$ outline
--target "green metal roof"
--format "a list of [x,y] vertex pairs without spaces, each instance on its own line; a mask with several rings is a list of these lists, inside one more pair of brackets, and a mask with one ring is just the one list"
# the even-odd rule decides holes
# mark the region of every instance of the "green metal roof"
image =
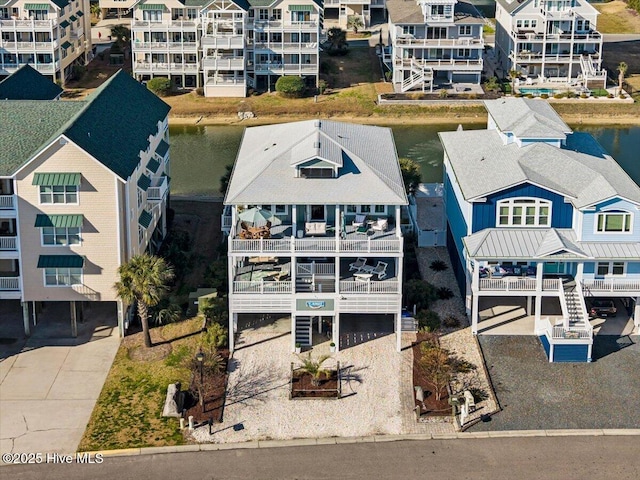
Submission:
[[49,4],[26,3],[24,6],[25,11],[26,10],[49,10],[50,6]]
[[144,210],[143,210],[140,215],[138,220],[139,224],[145,228],[148,228],[151,223],[153,217],[152,216],[148,211]]
[[153,159],[150,159],[146,166],[147,170],[151,171],[151,172],[155,173],[157,172],[160,165],[160,161],[159,163],[156,159],[151,158]]
[[55,99],[62,93],[63,89],[29,65],[25,64],[14,73],[0,82],[0,99],[5,100],[51,100]]
[[70,24],[67,20],[63,20],[65,21],[62,21],[59,25],[64,28],[67,28]]
[[83,215],[81,214],[53,215],[39,214],[36,216],[35,227],[38,228],[46,227],[69,228],[78,228],[82,226],[83,220]]
[[84,14],[80,9],[77,13],[76,11],[76,15],[79,17],[80,17],[84,16]]
[[79,255],[40,255],[38,261],[37,268],[82,268],[84,264],[84,257]]
[[33,180],[32,185],[61,186],[80,185],[81,175],[80,173],[35,173]]
[[162,4],[141,4],[137,7],[141,10],[164,10],[165,6]]
[[137,186],[143,190],[144,192],[148,189],[151,184],[151,179],[143,173],[139,179],[138,178]]
[[161,140],[155,152],[157,154],[162,158],[164,158],[169,149],[169,145],[166,141],[162,140]]
[[313,11],[314,9],[312,5],[289,5],[288,9],[292,12],[299,11],[305,12],[308,11]]
[[77,19],[78,18],[74,15],[72,15],[68,18],[73,22],[75,22]]
[[62,48],[66,50],[67,49],[73,45],[70,42],[66,41],[61,45]]

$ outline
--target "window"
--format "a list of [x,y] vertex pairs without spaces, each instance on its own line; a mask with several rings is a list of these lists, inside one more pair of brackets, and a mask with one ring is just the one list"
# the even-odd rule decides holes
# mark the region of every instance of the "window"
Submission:
[[140,209],[142,205],[144,198],[143,191],[138,188],[137,191],[137,203],[138,209]]
[[288,212],[288,205],[276,205],[275,204],[274,209],[275,214],[287,214]]
[[44,268],[45,282],[45,286],[69,286],[82,284],[82,268]]
[[536,199],[516,198],[499,201],[497,205],[498,211],[498,217],[497,226],[546,227],[550,226],[551,222],[551,201]]
[[334,174],[334,170],[330,168],[300,168],[300,176],[304,178],[332,178]]
[[374,208],[374,212],[377,213],[386,213],[386,206],[384,205],[375,205]]
[[610,262],[598,262],[596,272],[597,276],[604,276],[608,275],[621,276],[625,276],[626,266],[626,262],[616,261],[612,261]]
[[404,36],[405,35],[415,35],[415,26],[411,25],[406,25],[402,27]]
[[458,57],[461,57],[466,58],[471,56],[471,50],[469,49],[458,49]]
[[369,205],[361,205],[360,208],[360,212],[363,213],[371,213],[371,206]]
[[346,208],[347,213],[356,213],[357,211],[357,206],[355,205],[347,205]]
[[78,204],[78,188],[76,185],[58,186],[48,186],[42,185],[40,188],[40,204]]
[[470,35],[472,34],[472,30],[471,25],[462,25],[460,26],[459,27],[459,35]]
[[272,12],[272,18],[275,20],[281,20],[282,18],[282,9],[278,9],[280,8],[276,9],[273,9]]
[[145,229],[143,228],[139,225],[138,228],[138,237],[139,243],[140,245],[143,241],[145,236]]
[[259,9],[258,12],[258,16],[259,20],[268,20],[269,16],[269,14],[268,9]]
[[600,233],[612,232],[613,233],[627,233],[631,232],[632,220],[632,213],[616,211],[612,212],[605,212],[597,214],[596,231]]
[[50,246],[59,246],[80,245],[81,241],[80,232],[80,227],[42,227],[42,244]]

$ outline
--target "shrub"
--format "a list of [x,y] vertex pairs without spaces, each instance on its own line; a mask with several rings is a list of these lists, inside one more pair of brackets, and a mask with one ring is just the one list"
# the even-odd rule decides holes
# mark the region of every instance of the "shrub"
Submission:
[[478,97],[478,95],[474,92],[470,93],[469,93],[466,95],[467,99],[472,100],[477,99]]
[[459,319],[453,315],[449,315],[442,321],[442,325],[447,328],[457,328],[459,327],[461,323]]
[[522,97],[523,96],[522,94],[518,92],[519,93],[515,93],[514,96],[518,98]]
[[432,261],[429,268],[434,271],[437,272],[445,271],[449,268],[448,267],[445,261],[441,260],[436,260]]
[[167,78],[157,77],[152,79],[147,82],[147,88],[153,92],[157,95],[161,97],[168,95],[171,91],[172,87],[171,80]]
[[194,90],[194,91],[196,95],[200,96],[204,96],[204,89],[203,87],[199,87]]
[[580,94],[580,98],[582,99],[586,99],[590,97],[585,93],[581,93],[583,94]]
[[228,338],[227,329],[220,324],[216,323],[212,323],[202,334],[201,345],[204,351],[211,353],[215,353],[218,348],[226,347]]
[[544,93],[540,95],[540,98],[544,99],[548,99],[549,97],[549,95],[545,93]]
[[576,96],[575,92],[572,91],[568,91],[566,95],[566,97],[572,99],[570,98],[575,98]]
[[384,74],[385,80],[388,82],[392,80],[393,73],[391,72],[393,71],[386,70]]
[[86,71],[86,67],[82,65],[74,65],[72,71],[73,71],[72,75],[74,80],[78,81],[81,80],[84,75]]
[[556,99],[560,99],[565,97],[565,95],[561,93],[557,93],[552,96]]
[[419,328],[425,331],[429,332],[433,332],[439,329],[441,325],[441,321],[439,315],[435,312],[431,310],[421,310],[417,313],[416,318],[418,321]]
[[534,98],[534,95],[530,93],[529,92],[526,96],[526,98],[530,98],[528,99]]
[[453,298],[454,294],[452,290],[447,287],[439,287],[437,290],[437,295],[440,300],[446,300],[452,298]]
[[304,81],[301,77],[293,75],[285,76],[280,77],[277,81],[275,87],[277,92],[286,97],[293,98],[301,97],[306,88]]
[[448,97],[448,93],[446,89],[440,89],[438,93],[439,98],[444,99],[445,99]]
[[318,92],[320,95],[324,94],[327,89],[328,89],[328,85],[327,81],[321,79],[321,80],[318,81]]
[[612,99],[614,98],[614,95],[610,93],[607,95],[607,98]]
[[427,309],[432,301],[437,298],[435,287],[430,283],[420,280],[408,280],[405,284],[404,288],[405,304],[412,308],[414,304],[418,310]]
[[497,77],[493,76],[488,79],[484,84],[485,89],[492,92],[497,91],[500,87]]

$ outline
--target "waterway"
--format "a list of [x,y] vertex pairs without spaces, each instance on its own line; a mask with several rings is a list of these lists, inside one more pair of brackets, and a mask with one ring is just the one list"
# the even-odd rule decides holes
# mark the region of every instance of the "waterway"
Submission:
[[[234,163],[241,140],[244,127],[238,126],[170,126],[170,133],[172,166],[171,171],[172,182],[171,187],[173,196],[219,196],[220,178],[225,173],[225,166]],[[391,127],[393,131],[399,157],[408,157],[420,163],[423,182],[442,182],[442,167],[443,151],[436,132],[455,130],[456,125],[450,124],[442,125],[395,125]],[[640,126],[627,127],[609,126],[573,126],[577,130],[590,132],[600,143],[620,164],[636,183],[640,183]],[[480,123],[473,125],[463,125],[464,129],[485,128]]]

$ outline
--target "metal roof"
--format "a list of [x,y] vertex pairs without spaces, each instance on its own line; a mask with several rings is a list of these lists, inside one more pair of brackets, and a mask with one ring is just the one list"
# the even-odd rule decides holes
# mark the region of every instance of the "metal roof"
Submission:
[[84,257],[79,255],[40,255],[38,261],[37,268],[82,268],[84,264]]
[[68,228],[78,228],[82,226],[83,220],[83,214],[61,214],[55,215],[37,214],[34,227],[39,228],[45,227]]
[[151,180],[147,175],[143,174],[142,174],[138,180],[137,185],[138,187],[144,191],[148,189],[151,184]]
[[36,172],[33,178],[32,185],[47,186],[75,186],[80,185],[81,179],[81,173],[48,173]]
[[142,210],[138,220],[138,223],[145,228],[148,228],[151,223],[153,217],[152,216],[147,210]]

